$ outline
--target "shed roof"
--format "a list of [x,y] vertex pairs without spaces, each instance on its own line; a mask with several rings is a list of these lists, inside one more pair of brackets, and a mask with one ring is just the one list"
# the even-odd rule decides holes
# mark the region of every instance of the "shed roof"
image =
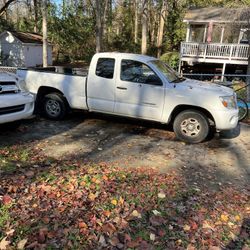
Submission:
[[207,22],[211,21],[216,22],[222,22],[220,23],[227,22],[244,22],[245,20],[241,17],[241,13],[248,11],[249,11],[250,14],[250,8],[226,8],[206,7],[208,8],[191,9],[187,12],[184,18],[184,22]]
[[22,42],[25,43],[32,43],[41,44],[43,43],[43,39],[42,35],[35,33],[22,32],[16,31],[10,31],[11,34]]
[[1,36],[6,33],[12,34],[12,35],[23,43],[34,44],[43,44],[43,36],[37,33],[26,32],[14,31],[4,31],[4,32],[0,34],[0,36]]

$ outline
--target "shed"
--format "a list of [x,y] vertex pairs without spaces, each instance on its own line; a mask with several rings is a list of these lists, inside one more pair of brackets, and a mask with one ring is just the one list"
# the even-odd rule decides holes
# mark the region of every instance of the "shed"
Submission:
[[[41,66],[43,62],[43,45],[42,36],[36,33],[32,33],[12,31],[5,31],[0,34],[0,59],[1,65],[5,66],[20,67],[30,67]],[[52,66],[52,46],[49,42],[48,49],[48,64]]]

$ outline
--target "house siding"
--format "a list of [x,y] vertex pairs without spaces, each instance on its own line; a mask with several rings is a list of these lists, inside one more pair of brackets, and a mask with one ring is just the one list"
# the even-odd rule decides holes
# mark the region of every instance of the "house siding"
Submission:
[[[24,44],[23,47],[24,54],[25,60],[25,66],[28,67],[41,66],[43,62],[43,49],[42,45],[32,44]],[[48,65],[52,65],[52,46],[48,46]]]

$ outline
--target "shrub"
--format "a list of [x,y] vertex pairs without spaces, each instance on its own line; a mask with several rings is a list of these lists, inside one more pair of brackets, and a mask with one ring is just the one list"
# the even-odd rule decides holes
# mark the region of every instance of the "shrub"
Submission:
[[166,63],[170,66],[176,70],[178,70],[179,62],[179,52],[168,52],[164,54],[160,57],[161,60]]

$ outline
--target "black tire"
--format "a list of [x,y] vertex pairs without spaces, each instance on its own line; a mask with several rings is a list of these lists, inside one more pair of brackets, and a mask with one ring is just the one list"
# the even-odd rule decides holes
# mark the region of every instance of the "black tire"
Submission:
[[65,117],[68,112],[68,107],[66,99],[59,93],[50,93],[45,96],[42,101],[42,107],[43,115],[48,118],[52,120],[61,120]]
[[237,98],[237,103],[239,111],[239,119],[237,120],[241,121],[245,119],[248,115],[248,106],[246,102],[242,99],[241,98]]
[[203,141],[208,137],[210,130],[209,122],[206,116],[201,112],[194,110],[185,110],[177,115],[174,121],[173,126],[176,137],[182,141],[193,144],[195,143],[199,143]]

